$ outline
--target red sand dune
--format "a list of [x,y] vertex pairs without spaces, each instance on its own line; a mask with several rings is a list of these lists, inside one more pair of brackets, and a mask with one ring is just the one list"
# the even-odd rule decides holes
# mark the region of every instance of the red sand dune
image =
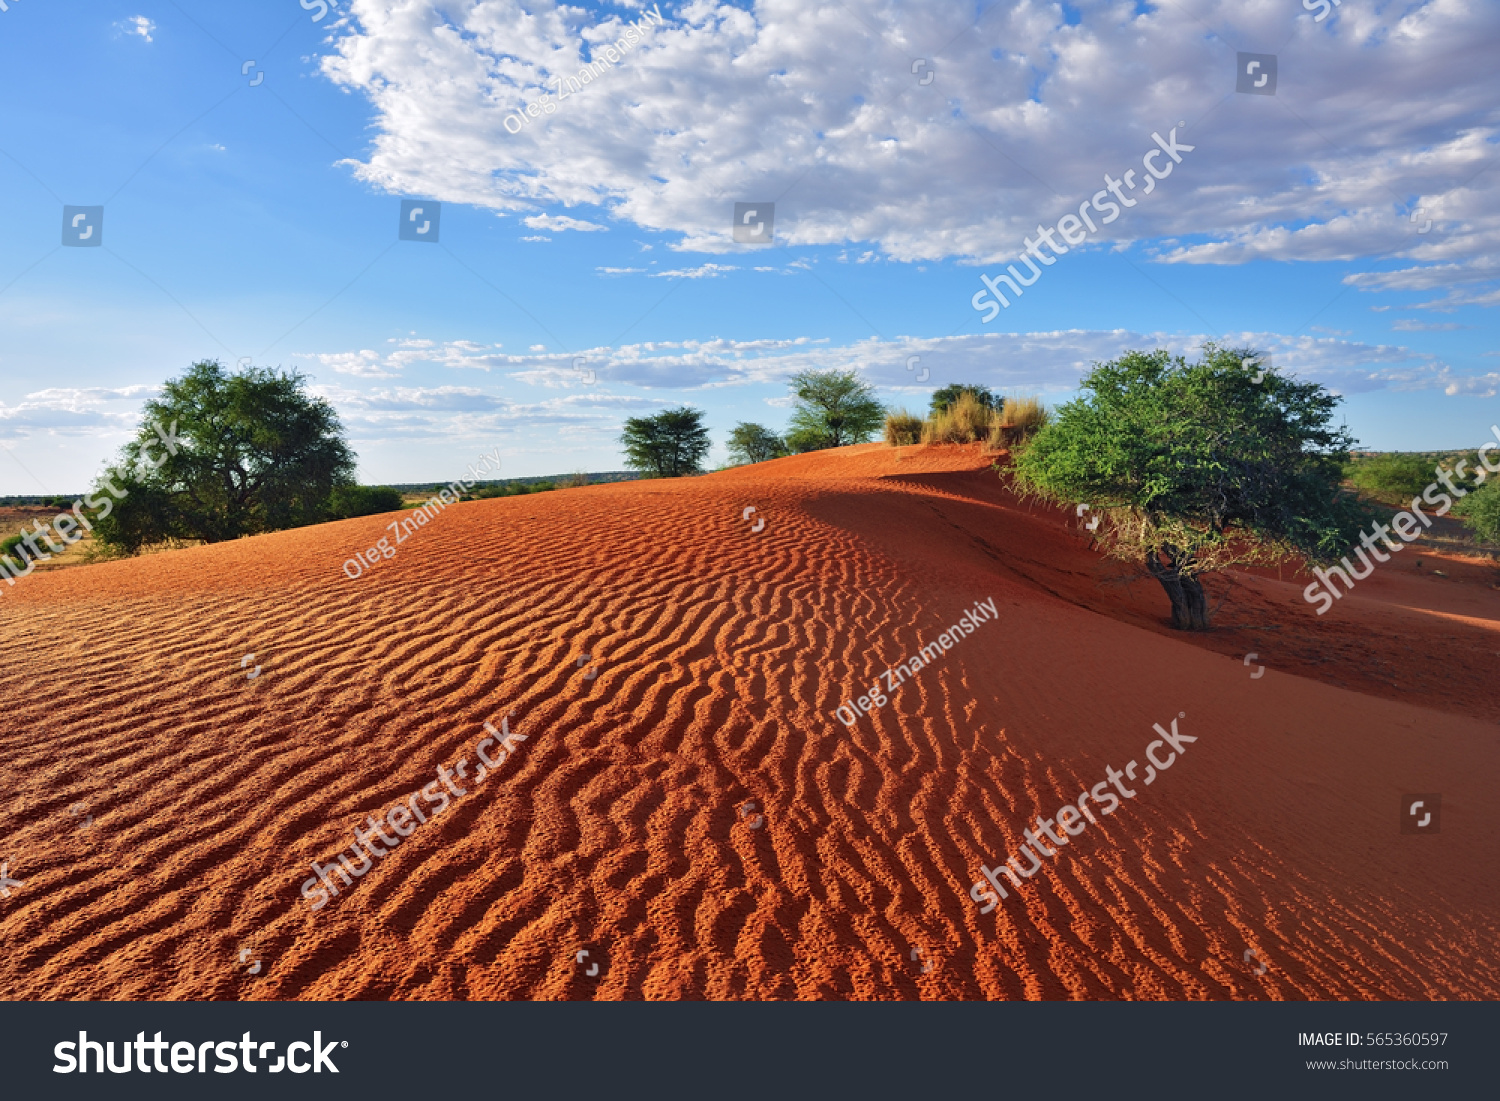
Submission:
[[[451,507],[356,582],[340,565],[386,532],[378,516],[26,579],[1,599],[0,858],[20,885],[0,905],[0,995],[9,998],[479,999],[484,998],[1500,998],[1497,800],[1500,593],[1480,565],[1447,562],[1445,579],[1420,575],[1410,548],[1322,619],[1276,571],[1238,572],[1211,582],[1225,631],[1192,638],[1168,630],[1164,594],[1092,553],[1071,514],[1014,501],[973,449],[862,446],[686,480],[615,484]],[[1179,713],[1181,732],[1199,739],[1149,788],[1083,832],[987,916],[969,896],[982,867],[1019,852],[1023,829],[1128,763]],[[455,764],[508,711],[516,754],[316,912],[299,893],[312,861],[331,862],[367,815],[386,812]],[[848,729],[830,712],[989,597],[1000,613]],[[1441,792],[1441,833],[1402,835],[1402,795]]]

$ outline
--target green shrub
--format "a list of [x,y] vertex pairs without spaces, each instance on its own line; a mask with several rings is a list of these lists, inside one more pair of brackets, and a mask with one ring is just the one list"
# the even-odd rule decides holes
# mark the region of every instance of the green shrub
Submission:
[[400,492],[390,487],[378,486],[345,485],[335,488],[330,496],[329,511],[333,519],[345,519],[397,511],[404,507],[404,499]]
[[32,556],[29,550],[22,542],[24,532],[6,538],[0,542],[0,557],[16,560],[22,563]]
[[1435,464],[1432,458],[1414,454],[1387,453],[1373,456],[1360,456],[1353,459],[1348,468],[1348,476],[1357,489],[1377,498],[1406,502],[1419,495],[1435,480]]
[[1500,480],[1492,480],[1476,491],[1472,491],[1455,506],[1453,512],[1460,516],[1482,542],[1500,545]]

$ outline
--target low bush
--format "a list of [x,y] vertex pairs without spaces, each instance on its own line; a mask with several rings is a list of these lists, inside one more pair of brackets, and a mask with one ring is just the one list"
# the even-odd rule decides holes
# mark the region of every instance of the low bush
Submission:
[[1050,413],[1037,396],[1005,397],[1001,414],[993,425],[987,442],[990,447],[996,449],[1014,447],[1028,440],[1048,424],[1050,420]]
[[903,408],[888,410],[884,425],[884,441],[892,446],[900,446],[918,443],[922,439],[923,423],[922,419]]
[[1462,517],[1465,523],[1473,530],[1480,541],[1491,544],[1500,544],[1500,481],[1491,481],[1476,491],[1472,491],[1454,507],[1453,512]]
[[403,495],[393,488],[381,486],[376,487],[349,485],[335,488],[330,497],[329,509],[333,519],[345,519],[397,511],[404,507]]
[[984,441],[990,435],[995,413],[979,397],[969,391],[963,391],[947,408],[935,412],[923,426],[922,443],[953,443],[964,444]]

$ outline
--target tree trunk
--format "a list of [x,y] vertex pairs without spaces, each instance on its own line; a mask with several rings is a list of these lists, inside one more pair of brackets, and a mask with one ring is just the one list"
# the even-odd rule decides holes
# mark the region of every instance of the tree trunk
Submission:
[[1193,574],[1183,572],[1184,567],[1190,564],[1190,560],[1180,559],[1174,548],[1168,547],[1159,552],[1153,551],[1146,556],[1146,568],[1161,584],[1171,603],[1173,628],[1180,630],[1207,630],[1211,627],[1205,593],[1201,584]]

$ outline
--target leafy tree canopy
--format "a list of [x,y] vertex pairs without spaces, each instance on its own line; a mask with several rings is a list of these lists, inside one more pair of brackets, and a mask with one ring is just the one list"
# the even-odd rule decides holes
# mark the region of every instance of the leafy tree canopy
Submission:
[[1343,465],[1356,441],[1343,429],[1330,426],[1339,399],[1319,386],[1268,373],[1256,384],[1252,350],[1230,350],[1207,344],[1201,361],[1191,364],[1165,351],[1133,352],[1096,367],[1082,382],[1083,397],[1064,405],[1015,461],[1016,481],[1041,496],[1060,503],[1085,503],[1105,520],[1095,535],[1111,556],[1143,563],[1172,600],[1174,627],[1207,629],[1209,617],[1198,574],[1236,564],[1278,561],[1294,555],[1326,562],[1354,542],[1371,513],[1341,483]]
[[739,422],[731,432],[728,443],[728,453],[731,464],[753,464],[781,457],[787,454],[787,447],[782,438],[764,426],[755,423]]
[[885,409],[875,397],[873,388],[861,380],[855,370],[808,371],[795,374],[790,381],[790,389],[798,401],[791,416],[786,441],[791,451],[802,452],[866,442],[883,427]]
[[704,412],[686,406],[665,410],[653,416],[626,419],[621,439],[625,449],[627,466],[653,477],[678,477],[702,472],[702,463],[710,447],[708,430],[703,425]]
[[124,491],[109,514],[96,525],[96,536],[106,545],[132,552],[147,544],[177,538],[214,542],[326,520],[333,489],[353,482],[355,461],[334,408],[324,400],[307,395],[303,375],[253,367],[231,375],[217,361],[202,361],[164,385],[162,396],[145,402],[143,426],[107,473],[107,481]]

